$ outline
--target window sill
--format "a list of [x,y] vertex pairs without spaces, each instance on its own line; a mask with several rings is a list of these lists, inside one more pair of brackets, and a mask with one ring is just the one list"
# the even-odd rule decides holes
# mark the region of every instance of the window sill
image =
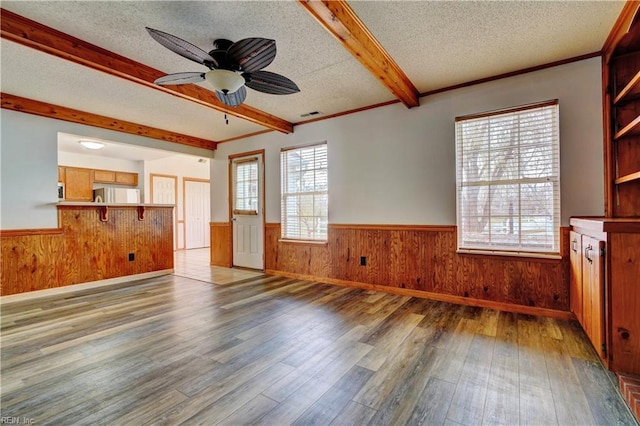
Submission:
[[516,252],[488,250],[457,249],[456,254],[467,255],[493,256],[509,258],[528,258],[534,260],[547,261],[557,261],[562,260],[562,256],[560,254],[552,253],[521,252]]
[[289,239],[281,238],[277,242],[288,244],[308,245],[313,246],[322,246],[326,247],[329,243],[326,241],[305,240],[301,240]]

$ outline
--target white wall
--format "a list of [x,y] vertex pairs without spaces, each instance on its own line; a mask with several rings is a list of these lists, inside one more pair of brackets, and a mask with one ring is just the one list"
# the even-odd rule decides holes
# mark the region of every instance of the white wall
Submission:
[[186,177],[206,180],[210,179],[210,159],[206,158],[207,162],[198,162],[202,157],[196,157],[184,155],[178,155],[144,162],[143,172],[145,176],[145,202],[150,203],[150,174],[160,174],[177,176],[178,180],[178,198],[182,200],[182,193],[183,179]]
[[32,125],[34,116],[2,109],[0,117],[2,121],[1,128],[0,150],[2,151],[0,169],[1,202],[0,211],[0,228],[5,229],[57,228],[57,212],[55,206],[57,202],[57,131],[52,131],[46,126]]
[[58,164],[61,166],[65,166],[86,168],[112,170],[126,172],[132,172],[142,174],[144,170],[143,162],[123,159],[119,158],[112,158],[103,156],[86,154],[73,153],[58,151]]
[[212,221],[228,221],[228,155],[265,148],[266,198],[266,222],[280,222],[280,191],[279,156],[280,148],[327,140],[329,160],[329,223],[362,224],[455,224],[455,117],[559,98],[561,149],[561,195],[562,223],[567,226],[570,215],[604,215],[601,74],[600,57],[582,61],[421,98],[421,106],[408,110],[401,103],[295,127],[294,133],[289,135],[274,132],[219,145],[212,166]]
[[57,143],[58,131],[76,135],[165,150],[208,158],[214,157],[213,151],[163,141],[99,128],[2,109],[0,113],[1,128],[0,133],[0,229],[24,229],[53,228],[57,227],[57,168],[58,164]]

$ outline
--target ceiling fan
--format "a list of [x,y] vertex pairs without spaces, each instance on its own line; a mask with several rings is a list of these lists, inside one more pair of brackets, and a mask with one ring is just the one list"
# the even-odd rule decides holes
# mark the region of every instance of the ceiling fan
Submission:
[[218,100],[228,106],[236,107],[243,103],[247,94],[245,86],[264,93],[282,95],[295,93],[300,91],[297,85],[289,79],[279,74],[261,70],[272,62],[276,55],[276,47],[275,40],[262,38],[248,38],[235,42],[224,39],[216,39],[213,44],[215,49],[207,52],[188,42],[170,34],[146,27],[152,38],[171,51],[209,68],[209,72],[184,72],[169,74],[155,80],[154,83],[160,85],[178,85],[206,81],[214,88]]

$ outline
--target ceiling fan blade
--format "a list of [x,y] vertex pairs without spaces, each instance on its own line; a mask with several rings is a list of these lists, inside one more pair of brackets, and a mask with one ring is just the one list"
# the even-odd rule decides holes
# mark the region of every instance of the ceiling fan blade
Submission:
[[240,71],[247,72],[254,72],[266,67],[272,62],[276,55],[276,40],[260,38],[248,38],[237,41],[228,48],[227,56],[232,58],[234,62],[239,65]]
[[199,72],[183,72],[179,73],[175,73],[166,75],[155,80],[154,83],[160,85],[178,85],[192,83],[196,83],[205,80],[205,73]]
[[243,86],[236,91],[232,93],[225,94],[219,91],[215,91],[218,100],[226,105],[233,107],[236,107],[243,103],[246,97],[247,93],[246,88]]
[[212,69],[218,66],[217,61],[207,52],[188,42],[170,34],[157,30],[146,27],[146,29],[154,40],[173,52],[193,61],[204,65]]
[[259,71],[252,73],[246,73],[242,75],[247,79],[246,86],[258,91],[270,94],[284,95],[299,92],[300,90],[294,82],[286,77],[276,73],[265,71]]

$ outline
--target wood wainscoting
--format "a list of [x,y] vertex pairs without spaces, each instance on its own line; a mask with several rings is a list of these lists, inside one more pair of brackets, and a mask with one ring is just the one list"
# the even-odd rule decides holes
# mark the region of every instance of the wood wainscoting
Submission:
[[232,230],[231,225],[227,222],[210,222],[211,260],[211,266],[232,267]]
[[[0,295],[8,295],[151,272],[173,269],[173,220],[172,207],[145,207],[142,215],[138,206],[108,207],[108,214],[101,219],[100,208],[95,206],[80,206],[60,205],[58,209],[59,229],[1,231],[0,235],[2,263]],[[129,261],[129,253],[134,254],[134,260]]]
[[68,262],[60,256],[64,243],[64,231],[60,229],[34,229],[30,230],[2,231],[0,235],[1,257],[0,295],[16,294],[51,287],[57,287],[60,281]]
[[[461,303],[500,308],[527,313],[538,313],[550,316],[570,317],[569,308],[569,261],[568,257],[569,235],[568,228],[561,228],[561,260],[550,259],[461,254],[456,253],[456,226],[329,225],[327,245],[321,245],[281,241],[280,223],[268,223],[265,230],[266,250],[266,272],[323,281],[337,284],[356,285],[419,296],[423,295]],[[361,265],[361,257],[365,257],[365,265]]]

